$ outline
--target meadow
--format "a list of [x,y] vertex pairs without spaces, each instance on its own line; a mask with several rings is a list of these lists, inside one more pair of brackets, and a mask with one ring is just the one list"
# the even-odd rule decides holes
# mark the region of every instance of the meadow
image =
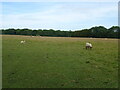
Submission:
[[[118,41],[117,39],[87,38],[81,38],[59,37],[41,37],[37,36],[33,37],[30,36],[4,35],[2,37],[2,52],[3,80],[2,78],[3,84],[3,88],[117,88],[118,86]],[[86,50],[85,47],[85,43],[90,41],[93,45],[93,49],[91,50]],[[26,43],[22,44],[21,45],[20,41],[25,39]]]

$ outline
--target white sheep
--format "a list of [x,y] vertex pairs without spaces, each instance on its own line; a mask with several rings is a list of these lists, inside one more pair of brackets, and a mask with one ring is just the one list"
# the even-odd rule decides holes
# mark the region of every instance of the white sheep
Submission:
[[92,49],[92,44],[89,42],[87,42],[86,45],[86,49]]
[[27,41],[24,40],[19,43],[23,44]]

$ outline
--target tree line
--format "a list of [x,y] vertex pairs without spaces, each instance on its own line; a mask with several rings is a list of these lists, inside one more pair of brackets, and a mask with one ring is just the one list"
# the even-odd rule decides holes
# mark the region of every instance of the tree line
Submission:
[[34,30],[26,28],[22,29],[16,29],[12,28],[6,29],[0,29],[2,30],[2,34],[17,35],[22,35],[37,36],[44,36],[59,37],[84,37],[99,38],[119,38],[119,33],[120,27],[118,26],[112,26],[112,27],[108,29],[103,26],[97,26],[93,27],[89,29],[85,29],[73,31],[70,30],[68,31],[55,30],[51,29],[47,30],[48,29],[42,29]]

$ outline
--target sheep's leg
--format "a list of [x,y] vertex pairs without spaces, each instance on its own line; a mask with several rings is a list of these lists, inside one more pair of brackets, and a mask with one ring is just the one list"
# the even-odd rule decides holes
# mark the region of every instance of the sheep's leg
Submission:
[[93,47],[90,47],[90,51],[92,48]]
[[89,45],[88,48],[89,49],[90,49]]

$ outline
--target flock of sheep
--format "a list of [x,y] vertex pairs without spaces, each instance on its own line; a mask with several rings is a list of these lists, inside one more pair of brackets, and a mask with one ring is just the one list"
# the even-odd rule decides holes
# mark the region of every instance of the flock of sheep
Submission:
[[[87,42],[85,46],[86,49],[92,49],[92,44],[89,42]],[[22,44],[23,44],[27,41],[23,40],[19,42],[21,43]]]

